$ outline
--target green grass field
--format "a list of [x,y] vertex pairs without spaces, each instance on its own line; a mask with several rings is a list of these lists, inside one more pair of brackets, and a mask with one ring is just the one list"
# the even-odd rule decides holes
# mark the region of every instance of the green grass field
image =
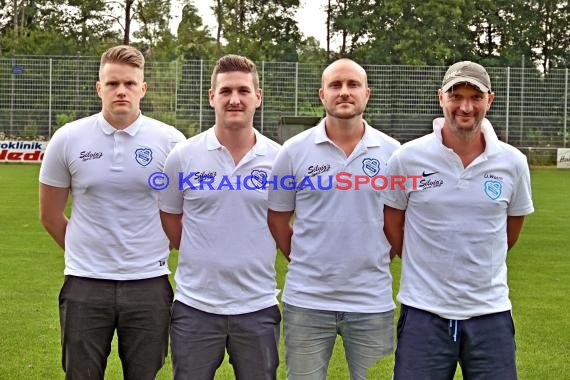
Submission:
[[[63,253],[44,231],[38,221],[37,200],[37,180],[39,165],[0,164],[0,379],[62,379],[63,375],[60,364],[60,343],[57,298],[63,277]],[[523,380],[535,380],[570,379],[570,235],[568,225],[570,221],[570,172],[553,169],[533,169],[532,174],[534,199],[536,212],[527,219],[519,242],[509,255],[509,279],[517,339],[519,377]],[[337,341],[329,372],[329,380],[348,379],[341,342]],[[393,356],[384,359],[370,371],[369,379],[391,379]],[[114,347],[107,370],[107,379],[122,379],[120,365]],[[233,379],[231,368],[226,361],[218,372],[216,379]],[[286,268],[285,259],[278,257],[278,281],[281,288]],[[392,265],[395,293],[399,282],[400,261],[396,260]],[[171,367],[168,361],[157,379],[172,379]],[[285,379],[284,363],[282,358],[278,379]],[[171,258],[171,268],[175,268],[176,258],[174,253]],[[458,372],[456,379],[462,378]]]

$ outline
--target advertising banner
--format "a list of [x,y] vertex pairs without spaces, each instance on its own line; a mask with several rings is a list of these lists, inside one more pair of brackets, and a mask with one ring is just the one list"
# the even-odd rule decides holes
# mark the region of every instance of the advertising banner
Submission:
[[557,151],[557,168],[565,168],[570,169],[570,148],[558,148]]
[[44,152],[48,142],[35,140],[29,141],[24,141],[6,140],[4,141],[0,141],[0,162],[15,162],[40,163],[43,158]]

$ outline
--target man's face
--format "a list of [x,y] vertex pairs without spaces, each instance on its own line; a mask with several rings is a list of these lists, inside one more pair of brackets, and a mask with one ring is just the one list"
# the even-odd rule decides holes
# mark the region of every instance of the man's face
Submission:
[[468,136],[474,134],[479,131],[483,120],[494,99],[494,93],[484,93],[469,84],[460,84],[453,87],[448,91],[444,93],[440,90],[439,95],[439,101],[445,117],[445,123],[453,133]]
[[99,75],[99,80],[96,84],[96,89],[98,94],[102,101],[102,111],[104,116],[111,124],[118,123],[122,125],[125,123],[131,124],[138,117],[140,108],[140,102],[147,90],[147,85],[144,81],[144,75],[142,70],[132,66],[124,64],[107,63],[101,69]]
[[262,93],[261,89],[255,89],[252,74],[238,71],[217,74],[215,88],[209,90],[209,101],[215,112],[216,126],[222,128],[240,128],[253,126],[253,121],[255,110],[261,105]]
[[350,119],[355,117],[359,117],[363,114],[370,96],[370,90],[367,86],[366,74],[361,68],[353,62],[347,61],[338,61],[327,68],[323,74],[322,81],[322,86],[319,91],[319,96],[328,116],[340,119]]

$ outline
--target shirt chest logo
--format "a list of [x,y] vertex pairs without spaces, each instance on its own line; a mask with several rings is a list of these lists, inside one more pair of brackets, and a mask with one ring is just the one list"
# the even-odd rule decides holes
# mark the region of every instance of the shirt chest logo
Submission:
[[79,157],[82,161],[86,161],[95,159],[99,159],[102,158],[103,154],[102,152],[82,151],[81,150]]
[[362,168],[365,174],[370,177],[374,177],[376,175],[380,172],[380,162],[378,159],[372,158],[365,158],[362,162]]
[[495,173],[486,172],[483,176],[484,180],[483,185],[484,194],[492,200],[496,200],[502,195],[503,189],[503,177]]
[[315,164],[308,167],[307,171],[307,175],[310,176],[314,176],[322,174],[330,170],[331,166],[330,163],[325,163],[323,164]]
[[485,193],[490,199],[495,200],[502,194],[502,183],[498,181],[494,180],[484,181],[484,191]]
[[256,169],[255,169],[251,171],[250,178],[252,184],[254,188],[260,189],[265,188],[267,182],[267,178],[268,176],[267,172],[262,170]]
[[135,150],[135,158],[138,164],[142,166],[146,166],[150,164],[151,163],[153,158],[152,154],[152,150],[149,148],[140,148]]
[[421,176],[417,177],[420,178],[418,187],[420,190],[424,190],[442,187],[444,183],[443,179],[432,176],[439,174],[439,171],[423,170]]

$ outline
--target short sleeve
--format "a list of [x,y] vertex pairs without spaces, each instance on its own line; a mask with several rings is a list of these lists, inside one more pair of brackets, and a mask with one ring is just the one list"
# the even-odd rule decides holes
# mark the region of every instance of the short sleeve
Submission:
[[179,189],[179,180],[178,176],[182,171],[181,164],[179,158],[179,151],[181,150],[177,147],[170,152],[166,160],[163,172],[162,183],[168,182],[165,188],[159,191],[158,200],[159,198],[159,207],[161,211],[173,214],[183,214],[183,202],[184,204],[183,190]]
[[44,184],[51,186],[63,188],[67,188],[71,186],[71,175],[69,169],[69,164],[67,158],[67,139],[66,126],[62,126],[52,137],[48,143],[41,165],[39,177],[39,181]]
[[[269,209],[280,212],[293,211],[295,208],[295,204],[296,190],[294,185],[288,186],[294,182],[294,173],[290,156],[286,148],[282,148],[277,156],[273,166],[270,178],[273,183],[270,183],[268,190],[268,199]],[[293,178],[293,180],[288,182],[287,178]]]
[[509,216],[523,216],[534,212],[534,209],[532,200],[531,189],[530,173],[526,159],[520,166],[519,174],[514,186],[513,195],[509,203],[507,212]]
[[[384,204],[395,209],[404,210],[407,208],[408,201],[408,197],[405,189],[403,189],[398,186],[394,186],[393,188],[388,187],[382,191],[381,197]],[[384,176],[389,179],[388,183],[392,183],[392,179],[398,176],[406,176],[399,155],[400,150],[397,150],[388,161]]]

